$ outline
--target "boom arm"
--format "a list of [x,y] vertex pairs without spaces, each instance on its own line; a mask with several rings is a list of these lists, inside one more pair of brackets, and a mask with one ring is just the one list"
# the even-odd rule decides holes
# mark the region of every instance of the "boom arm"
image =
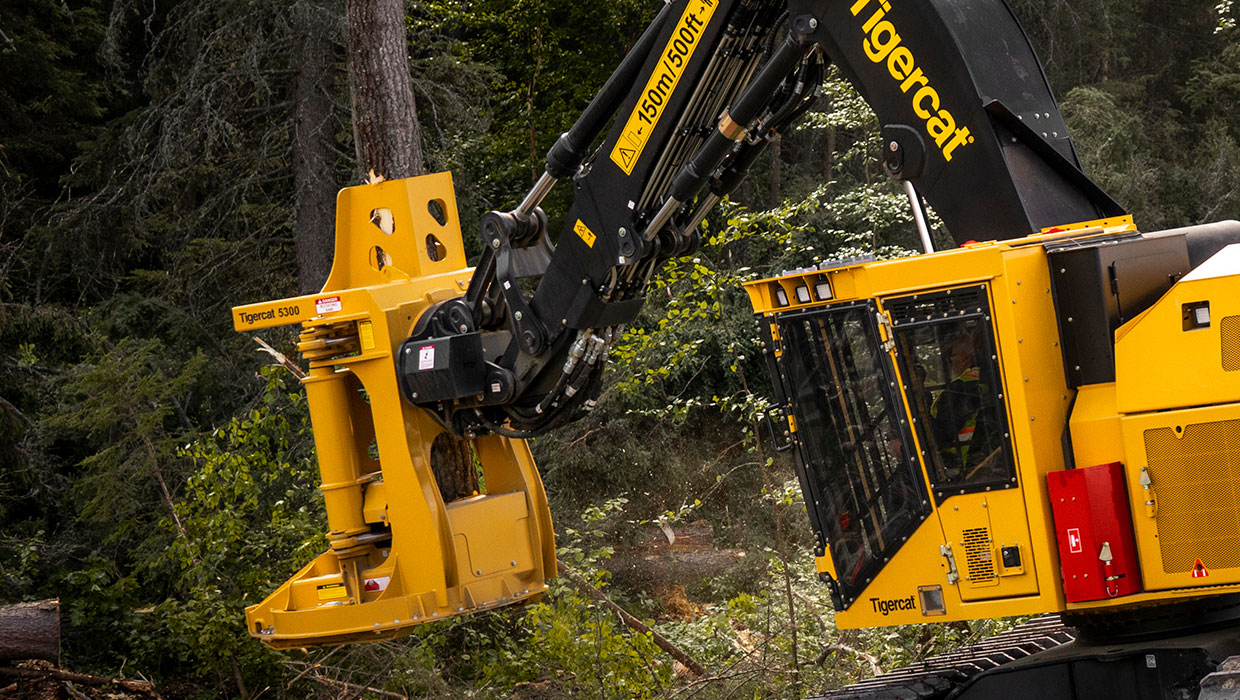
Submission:
[[[708,210],[738,184],[772,135],[789,126],[815,99],[828,60],[835,62],[875,110],[883,127],[885,166],[890,176],[908,181],[938,212],[957,241],[1015,238],[1046,227],[1119,214],[1121,208],[1084,175],[1042,70],[1022,30],[1002,0],[932,0],[893,5],[887,0],[677,0],[667,4],[574,126],[550,149],[545,173],[515,211],[487,213],[480,222],[485,249],[464,297],[443,302],[424,314],[401,351],[398,372],[405,398],[427,409],[458,436],[498,433],[515,437],[537,436],[591,409],[609,347],[641,308],[647,281],[665,260],[690,253],[699,245],[696,229]],[[550,243],[540,202],[557,180],[572,177],[575,198],[556,246]],[[587,156],[588,147],[611,118],[614,122],[598,149]],[[444,360],[430,367],[419,360],[427,349]],[[986,207],[974,201],[977,192],[985,192]]]

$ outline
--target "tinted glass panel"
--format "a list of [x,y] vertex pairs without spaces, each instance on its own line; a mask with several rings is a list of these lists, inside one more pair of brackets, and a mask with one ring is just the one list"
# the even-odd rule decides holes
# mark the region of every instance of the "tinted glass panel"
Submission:
[[938,501],[962,492],[1011,486],[1014,473],[998,363],[995,358],[985,293],[968,294],[969,302],[962,305],[963,290],[956,290],[956,298],[949,300],[946,292],[919,295],[916,310],[891,302],[898,361],[930,479],[930,486]]
[[920,522],[927,509],[924,486],[910,458],[911,436],[902,410],[898,410],[894,390],[894,375],[886,354],[881,349],[872,305],[852,305],[782,317],[780,325],[785,351],[783,367],[798,427],[803,487],[833,557],[845,606],[851,603]]

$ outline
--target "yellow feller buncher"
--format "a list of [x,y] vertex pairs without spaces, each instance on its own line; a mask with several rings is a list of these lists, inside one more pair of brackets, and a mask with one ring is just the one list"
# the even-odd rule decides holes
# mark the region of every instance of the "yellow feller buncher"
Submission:
[[[332,547],[246,614],[251,634],[275,648],[391,638],[423,622],[539,597],[557,571],[546,496],[524,439],[555,429],[592,409],[610,347],[641,307],[649,278],[665,261],[694,252],[705,213],[736,187],[767,143],[810,108],[831,62],[871,104],[882,126],[884,168],[907,192],[925,254],[897,260],[834,260],[748,284],[773,378],[780,430],[793,450],[813,532],[819,576],[830,591],[841,628],[1050,614],[993,641],[834,693],[840,698],[1224,698],[1240,641],[1240,222],[1225,222],[1142,234],[1125,211],[1083,173],[1068,131],[1029,42],[1002,0],[849,1],[671,0],[572,127],[549,151],[545,173],[516,208],[482,217],[483,254],[467,268],[450,175],[441,174],[348,188],[339,195],[334,268],[321,293],[234,308],[240,332],[297,323]],[[561,179],[571,179],[575,197],[554,245],[539,203]],[[933,206],[959,247],[935,252],[925,222],[925,205]]]

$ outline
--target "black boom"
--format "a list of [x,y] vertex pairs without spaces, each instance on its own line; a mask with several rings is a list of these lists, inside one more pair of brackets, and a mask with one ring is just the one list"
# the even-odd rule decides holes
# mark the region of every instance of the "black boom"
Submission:
[[[406,398],[428,409],[457,434],[537,435],[573,419],[593,407],[608,349],[641,308],[648,279],[665,260],[692,252],[699,244],[696,229],[708,210],[737,185],[772,136],[789,127],[814,102],[828,62],[834,62],[871,105],[884,128],[884,165],[891,176],[908,181],[935,208],[957,241],[1015,238],[1046,227],[1120,214],[1120,207],[1084,175],[1044,74],[1021,28],[1002,0],[789,0],[675,0],[667,4],[572,128],[549,151],[546,171],[516,210],[486,214],[481,225],[485,248],[465,296],[436,306],[421,319],[407,343],[438,348],[436,368],[407,365],[399,370]],[[540,202],[556,181],[571,178],[575,197],[555,247],[550,243]],[[596,151],[588,151],[609,121],[612,125]],[[985,191],[984,207],[973,198]]]

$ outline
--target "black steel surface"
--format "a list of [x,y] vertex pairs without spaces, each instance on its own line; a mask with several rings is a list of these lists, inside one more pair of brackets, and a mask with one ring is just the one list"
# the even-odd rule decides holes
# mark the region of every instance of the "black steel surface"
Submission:
[[[1121,208],[1083,175],[1065,123],[1032,47],[1006,4],[995,0],[928,0],[921,2],[794,0],[788,4],[792,15],[812,12],[820,21],[813,36],[866,100],[890,134],[893,127],[905,126],[920,143],[903,144],[906,152],[925,147],[924,171],[910,179],[940,216],[957,242],[1020,237],[1047,227],[1121,214]],[[948,111],[955,131],[943,139],[934,139],[930,120]],[[887,50],[893,33],[899,37],[898,45]],[[923,88],[933,88],[936,101],[927,93],[917,96]],[[919,69],[925,82],[911,76]],[[908,53],[891,58],[902,48]],[[956,138],[965,129],[969,136]]]
[[1068,241],[1047,246],[1047,256],[1064,360],[1065,373],[1070,386],[1111,382],[1115,379],[1114,352],[1114,331],[1150,306],[1190,269],[1185,237],[1181,236],[1151,238],[1129,234],[1100,240]]

